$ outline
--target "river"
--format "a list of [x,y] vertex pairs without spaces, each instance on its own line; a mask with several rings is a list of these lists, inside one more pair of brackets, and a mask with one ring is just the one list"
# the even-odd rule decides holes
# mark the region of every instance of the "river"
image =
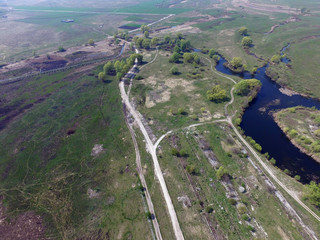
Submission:
[[[245,79],[255,78],[261,81],[262,85],[260,92],[247,109],[244,114],[242,120],[241,127],[244,131],[245,135],[250,136],[258,143],[262,146],[262,153],[268,152],[270,156],[276,159],[276,166],[283,170],[288,168],[291,176],[299,175],[301,178],[301,182],[308,183],[312,180],[319,182],[320,180],[320,164],[318,163],[310,157],[303,153],[290,142],[282,131],[275,122],[272,116],[272,111],[295,106],[315,107],[320,110],[320,102],[316,100],[298,95],[288,96],[279,91],[280,86],[269,78],[265,73],[269,65],[259,68],[256,74],[252,75],[251,73],[247,72],[239,74],[234,73],[223,65],[226,61],[222,57],[216,67],[217,70],[225,74],[238,76]],[[282,48],[281,55],[285,52],[290,45]],[[284,58],[281,60],[285,63],[289,63],[290,59]]]

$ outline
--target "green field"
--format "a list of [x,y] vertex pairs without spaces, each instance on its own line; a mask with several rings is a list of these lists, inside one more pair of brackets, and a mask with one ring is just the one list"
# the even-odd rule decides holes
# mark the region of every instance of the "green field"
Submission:
[[[1,132],[0,142],[6,148],[1,148],[1,184],[0,195],[4,196],[9,216],[14,217],[22,212],[34,210],[46,219],[48,236],[53,236],[57,238],[72,239],[82,237],[97,236],[100,228],[103,234],[108,233],[112,239],[122,236],[132,237],[136,239],[140,239],[151,235],[144,212],[140,191],[137,186],[139,182],[135,172],[135,158],[130,136],[124,121],[121,103],[117,87],[117,81],[111,77],[108,83],[103,83],[94,76],[100,69],[96,69],[93,75],[88,73],[64,72],[53,75],[11,84],[1,88],[2,101],[8,101],[7,109],[21,113],[11,120]],[[98,156],[92,156],[92,150],[95,144],[103,144],[103,150]],[[90,199],[88,193],[90,188],[98,195]]]

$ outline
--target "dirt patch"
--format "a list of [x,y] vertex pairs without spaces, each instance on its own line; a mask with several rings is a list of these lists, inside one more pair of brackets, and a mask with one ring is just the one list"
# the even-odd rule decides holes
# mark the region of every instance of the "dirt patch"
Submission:
[[94,199],[99,197],[101,194],[101,193],[96,190],[94,190],[90,188],[87,190],[87,194],[90,199]]
[[24,213],[9,221],[7,221],[6,210],[2,203],[2,197],[0,197],[0,238],[4,240],[35,240],[33,239],[42,240],[48,239],[45,236],[45,230],[41,216],[37,215],[33,212],[28,212]]
[[91,156],[96,157],[98,156],[102,153],[104,149],[103,148],[103,144],[95,144],[91,152]]
[[177,198],[178,202],[182,202],[184,208],[188,208],[192,206],[191,202],[188,196],[186,195],[182,196]]
[[160,83],[157,82],[157,78],[155,76],[151,76],[144,80],[147,85],[151,86],[154,90],[149,92],[146,98],[146,102],[145,104],[147,108],[150,108],[154,106],[158,103],[161,103],[169,101],[171,96],[171,90],[177,88],[177,87],[182,88],[181,90],[187,93],[193,91],[195,88],[192,81],[188,81],[183,79],[175,79],[171,78],[163,80],[161,79],[162,82]]

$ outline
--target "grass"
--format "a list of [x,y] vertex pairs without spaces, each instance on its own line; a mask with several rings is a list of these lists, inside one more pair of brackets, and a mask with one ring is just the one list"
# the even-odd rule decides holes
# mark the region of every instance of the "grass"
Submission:
[[185,12],[192,11],[192,9],[180,8],[174,8],[176,7],[171,8],[165,7],[161,7],[162,2],[164,1],[157,0],[155,1],[147,1],[133,6],[115,9],[114,12],[136,13],[140,13],[157,14],[179,14]]
[[[7,93],[4,97],[8,99],[17,97],[15,102],[26,103],[33,102],[34,106],[11,121],[1,133],[0,142],[6,147],[0,149],[1,173],[2,177],[0,194],[4,196],[11,217],[26,211],[35,211],[44,217],[48,226],[47,234],[67,239],[88,236],[97,236],[99,229],[113,239],[126,235],[139,239],[150,235],[150,230],[145,227],[146,219],[139,191],[137,187],[138,179],[135,175],[135,161],[132,155],[133,147],[123,117],[121,104],[116,80],[111,78],[111,83],[103,84],[94,76],[64,72],[58,74],[11,84],[1,89]],[[104,152],[96,157],[91,156],[91,150],[95,144],[103,144]],[[97,191],[100,197],[90,199],[87,194],[89,188]],[[14,102],[7,107],[13,108]],[[68,136],[71,129],[74,133]],[[97,68],[95,75],[101,70]],[[40,103],[38,98],[44,98]]]
[[301,107],[295,107],[282,110],[276,113],[275,116],[277,123],[286,134],[292,142],[293,142],[301,149],[320,161],[320,147],[319,143],[320,137],[320,124],[320,111],[312,109]]

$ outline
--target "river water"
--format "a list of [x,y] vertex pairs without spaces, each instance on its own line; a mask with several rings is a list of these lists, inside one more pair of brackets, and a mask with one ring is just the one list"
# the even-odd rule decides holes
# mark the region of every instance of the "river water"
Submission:
[[[295,106],[315,107],[320,110],[320,102],[316,100],[304,97],[299,95],[289,96],[282,94],[279,90],[280,86],[270,79],[265,73],[268,65],[265,66],[258,69],[257,73],[253,75],[248,72],[246,72],[239,74],[234,73],[223,65],[226,61],[225,59],[221,58],[215,69],[227,75],[235,75],[245,79],[255,78],[261,81],[262,85],[260,92],[247,109],[244,114],[242,120],[241,127],[244,131],[245,135],[250,136],[258,143],[262,146],[262,153],[268,152],[270,156],[276,159],[276,165],[283,170],[288,168],[291,176],[300,175],[301,177],[301,182],[308,183],[312,180],[319,182],[320,180],[320,164],[318,163],[310,157],[303,153],[290,142],[282,131],[275,122],[272,116],[272,111]],[[281,55],[290,46],[289,45],[282,49]],[[281,60],[287,64],[290,60],[285,58]]]

